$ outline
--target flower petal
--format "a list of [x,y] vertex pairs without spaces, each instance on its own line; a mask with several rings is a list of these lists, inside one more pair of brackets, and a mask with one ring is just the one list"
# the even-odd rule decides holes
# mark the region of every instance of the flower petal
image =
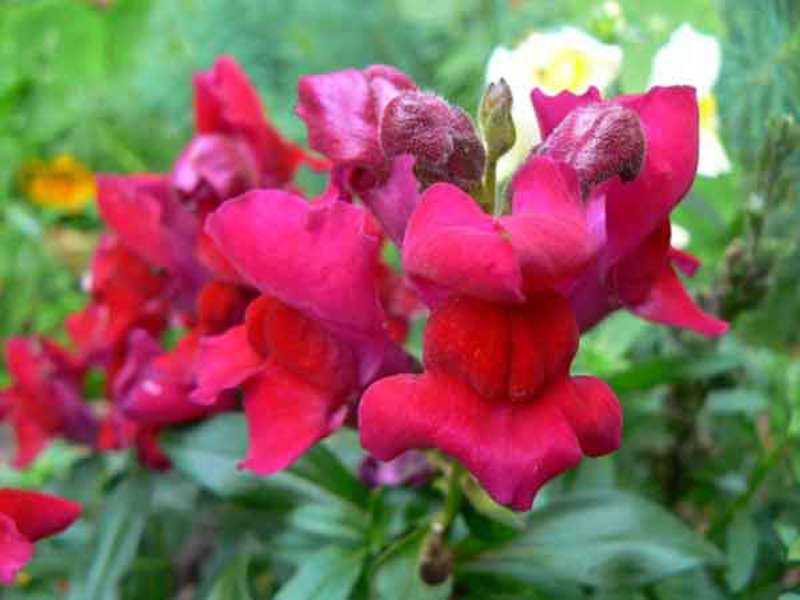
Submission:
[[599,90],[592,85],[582,94],[578,94],[565,90],[553,96],[547,94],[538,88],[534,88],[531,93],[531,101],[534,107],[542,139],[545,139],[569,112],[581,106],[600,101],[601,97]]
[[[423,194],[409,222],[403,244],[403,264],[407,272],[416,280],[459,294],[471,295],[488,301],[505,302],[520,302],[524,299],[520,269],[512,244],[497,223],[483,211],[471,197],[453,184],[439,183],[428,188]],[[427,293],[425,300],[431,303],[433,294]]]
[[163,352],[158,343],[144,332],[137,331],[132,334],[125,363],[114,381],[115,400],[127,416],[140,423],[152,426],[163,426],[195,420],[209,414],[209,407],[190,401],[190,393],[193,389],[195,380],[193,370],[198,341],[195,334],[186,335],[170,352]]
[[336,398],[308,384],[272,361],[258,376],[251,379],[244,386],[244,407],[248,423],[249,441],[247,457],[240,463],[240,467],[261,475],[270,475],[290,465],[314,444],[340,427],[348,410],[340,398]]
[[679,278],[669,264],[665,263],[647,298],[638,304],[628,307],[637,315],[648,320],[668,325],[690,329],[705,336],[714,337],[722,335],[728,331],[729,324],[703,311],[688,294]]
[[577,177],[571,168],[545,157],[533,157],[515,175],[512,185],[513,192],[512,215],[499,220],[510,235],[510,240],[518,258],[527,293],[550,288],[581,271],[593,257],[596,250],[592,241],[581,199]]
[[262,180],[262,185],[280,187],[289,182],[300,164],[306,160],[316,167],[319,162],[308,158],[302,149],[283,138],[280,134],[267,120],[257,91],[235,60],[229,56],[220,56],[210,71],[196,74],[194,78],[195,97],[194,95],[196,128],[199,134],[216,133],[242,137],[247,142],[256,159]]
[[310,204],[298,196],[275,190],[250,192],[225,204],[207,219],[206,228],[221,250],[244,276],[264,293],[273,296],[335,327],[348,331],[375,334],[384,330],[385,317],[379,304],[377,288],[377,268],[379,240],[365,231],[367,215],[363,208],[341,202],[330,202],[320,205]]
[[167,177],[151,175],[136,175],[126,176],[100,175],[98,179],[98,205],[102,219],[131,250],[153,265],[161,267],[182,278],[190,285],[199,285],[205,275],[194,255],[196,232],[196,218],[182,206],[172,192]]
[[262,368],[264,359],[253,350],[249,342],[246,327],[242,325],[230,329],[223,334],[200,339],[195,361],[196,388],[191,394],[191,401],[203,404],[215,404],[222,392],[236,387],[255,374]]
[[612,264],[635,248],[663,222],[688,191],[694,179],[698,160],[698,110],[694,88],[683,86],[653,88],[645,94],[617,97],[613,101],[637,112],[645,131],[646,147],[645,162],[638,176],[631,182],[612,181],[606,189],[606,221],[608,245],[608,264]]
[[375,65],[363,71],[349,69],[325,74],[302,76],[298,83],[298,101],[296,113],[306,123],[310,146],[336,163],[380,167],[384,161],[378,138],[378,126],[383,110],[390,100],[402,91],[417,89],[412,81],[402,73],[388,66]]
[[694,276],[694,275],[701,265],[701,261],[695,256],[683,250],[673,247],[669,249],[668,255],[670,262],[681,272],[690,277]]
[[366,189],[362,194],[364,202],[379,222],[387,236],[397,245],[401,247],[407,224],[419,200],[419,183],[414,173],[414,157],[410,155],[402,155],[393,160],[389,176],[387,180],[379,186]]
[[17,573],[34,557],[34,547],[32,543],[20,534],[12,518],[0,513],[0,583],[10,584],[14,583]]
[[61,497],[34,491],[9,488],[1,488],[0,493],[0,513],[7,515],[13,520],[20,533],[27,539],[34,542],[41,538],[59,533],[73,523],[79,516],[81,512],[80,504]]
[[536,493],[543,484],[556,475],[577,465],[581,457],[581,450],[575,435],[559,407],[561,395],[571,392],[567,383],[553,386],[533,402],[498,402],[482,399],[463,383],[451,377],[434,374],[420,376],[400,375],[378,381],[367,390],[361,400],[359,419],[362,445],[379,459],[389,461],[409,449],[434,447],[459,459],[477,478],[481,484],[496,501],[518,510],[529,510]]
[[583,453],[589,456],[601,456],[617,450],[621,444],[622,422],[622,409],[614,393],[606,383],[596,377],[576,377],[571,379],[573,386],[573,393],[566,393],[560,396],[560,405],[578,439]]

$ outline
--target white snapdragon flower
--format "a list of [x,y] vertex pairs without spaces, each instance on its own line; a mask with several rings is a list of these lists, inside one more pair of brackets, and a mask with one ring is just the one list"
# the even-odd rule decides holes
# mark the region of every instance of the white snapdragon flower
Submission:
[[516,144],[498,163],[498,175],[501,180],[510,176],[527,156],[531,148],[541,141],[537,122],[530,98],[531,90],[537,86],[550,95],[565,90],[581,93],[593,85],[603,90],[618,76],[622,61],[622,50],[617,46],[605,44],[582,31],[573,27],[565,27],[551,32],[534,32],[513,50],[500,46],[493,51],[487,66],[487,83],[496,82],[503,77],[510,86],[514,99],[512,113],[517,133]]
[[719,136],[719,122],[716,99],[713,93],[713,88],[719,75],[721,63],[721,51],[719,42],[715,37],[700,33],[687,24],[683,24],[672,33],[667,43],[659,49],[654,58],[651,76],[651,85],[677,85],[682,84],[694,86],[697,92],[700,118],[700,140],[698,173],[705,176],[712,177],[731,171],[731,164]]

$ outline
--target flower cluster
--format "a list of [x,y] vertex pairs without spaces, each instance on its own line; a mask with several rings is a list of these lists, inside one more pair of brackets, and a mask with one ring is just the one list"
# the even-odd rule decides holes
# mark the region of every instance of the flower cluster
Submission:
[[[224,57],[194,79],[195,134],[167,174],[99,175],[98,208],[109,230],[99,241],[86,281],[88,305],[67,319],[68,349],[43,338],[12,338],[5,347],[13,384],[0,395],[3,414],[17,435],[16,466],[28,465],[53,437],[63,437],[101,451],[134,447],[144,465],[165,470],[170,462],[157,443],[160,430],[242,407],[249,425],[249,447],[240,467],[264,476],[288,467],[309,448],[344,425],[358,428],[363,447],[372,455],[363,472],[382,473],[378,460],[389,461],[410,450],[435,448],[461,462],[497,502],[526,511],[541,485],[586,457],[608,454],[620,445],[623,412],[611,388],[598,378],[570,374],[581,334],[622,307],[652,321],[719,336],[727,325],[702,311],[687,294],[676,271],[691,275],[699,265],[693,257],[671,248],[669,215],[693,183],[698,156],[698,106],[693,88],[657,87],[644,94],[603,99],[593,86],[585,94],[532,92],[513,99],[504,81],[489,89],[478,129],[463,110],[420,88],[405,74],[383,64],[300,78],[297,110],[316,156],[286,140],[267,120],[254,88],[234,60]],[[514,143],[511,102],[532,103],[543,142],[531,148],[506,189],[496,192],[496,162]],[[309,198],[294,180],[302,165],[327,174],[323,194]],[[427,315],[421,363],[403,348],[410,323]],[[403,466],[390,480],[421,480]],[[388,263],[384,249],[394,243],[401,259]],[[25,561],[0,552],[4,569]],[[423,461],[419,472],[423,481],[431,467]]]

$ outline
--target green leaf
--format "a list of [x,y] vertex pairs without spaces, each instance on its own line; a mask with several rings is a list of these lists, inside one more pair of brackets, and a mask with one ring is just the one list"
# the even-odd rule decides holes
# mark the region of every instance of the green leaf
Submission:
[[287,499],[263,478],[259,478],[247,472],[239,470],[237,466],[246,452],[247,432],[245,420],[242,414],[224,414],[194,426],[164,437],[162,446],[172,461],[175,468],[197,484],[223,498],[241,499],[246,503],[260,506],[267,505],[271,506],[282,501],[291,505],[291,499]]
[[372,579],[375,600],[447,600],[450,596],[452,589],[452,577],[441,585],[431,586],[422,581],[419,574],[419,560],[427,529],[421,529],[406,536],[388,548],[378,561]]
[[727,596],[722,593],[705,570],[697,569],[667,579],[655,585],[656,597],[660,600],[725,600]]
[[368,522],[363,512],[354,510],[351,505],[343,503],[308,503],[290,512],[288,520],[289,527],[317,536],[345,542],[360,543],[366,539]]
[[338,546],[329,546],[307,557],[289,581],[277,593],[274,600],[347,600],[361,573],[366,554],[363,549],[355,549]]
[[787,552],[787,559],[791,562],[800,562],[800,536],[789,545]]
[[655,358],[639,362],[630,368],[616,373],[608,377],[608,381],[611,386],[618,394],[628,392],[646,390],[660,385],[703,378],[708,378],[741,366],[742,357],[734,353],[713,353],[700,356],[694,354]]
[[726,388],[714,390],[707,395],[704,409],[710,413],[719,415],[728,414],[741,414],[753,416],[763,411],[769,404],[768,400],[764,393],[758,389],[738,388]]
[[319,443],[311,449],[289,469],[268,478],[260,477],[238,469],[237,465],[245,455],[248,436],[244,415],[231,413],[221,415],[165,437],[163,447],[172,460],[175,468],[203,487],[224,498],[238,499],[247,504],[259,506],[291,506],[299,493],[307,499],[345,502],[359,508],[365,507],[368,499],[368,491],[339,461],[336,456]]
[[733,591],[737,592],[743,589],[749,581],[755,568],[758,551],[759,539],[758,531],[750,515],[745,511],[740,511],[733,520],[726,531],[726,547],[728,558],[728,569],[726,573],[726,579],[729,586]]
[[91,561],[88,567],[84,566],[72,580],[70,600],[106,600],[114,594],[120,580],[127,572],[136,555],[137,550],[148,517],[153,487],[152,477],[149,473],[137,472],[122,481],[108,498],[97,523],[95,537],[88,552]]
[[250,556],[246,552],[235,558],[235,559],[221,571],[209,592],[204,600],[252,600],[247,578],[248,568],[250,561]]
[[599,587],[628,587],[641,585],[706,564],[721,562],[721,555],[717,549],[689,529],[678,519],[662,508],[643,498],[619,492],[604,492],[557,499],[543,508],[532,513],[530,529],[509,543],[477,551],[467,560],[466,569],[471,571],[501,573],[524,581],[539,582],[553,576]]

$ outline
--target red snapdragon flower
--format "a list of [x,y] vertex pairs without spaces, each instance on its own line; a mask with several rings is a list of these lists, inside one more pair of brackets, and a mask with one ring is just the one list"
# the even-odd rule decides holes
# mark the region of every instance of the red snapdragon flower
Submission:
[[33,491],[0,487],[0,583],[13,584],[17,572],[33,558],[35,541],[57,534],[71,525],[81,513],[81,506],[77,503],[55,496]]
[[190,397],[196,386],[195,364],[199,343],[203,336],[217,335],[243,322],[246,305],[257,295],[249,289],[221,282],[213,282],[205,285],[198,299],[198,321],[177,343],[173,349],[164,352],[159,342],[143,330],[134,331],[129,338],[126,360],[114,379],[112,389],[112,400],[128,418],[147,426],[159,427],[196,420],[233,405],[235,398],[231,397],[211,407],[191,401]]
[[589,234],[587,216],[581,200],[578,177],[571,167],[544,157],[534,157],[519,171],[512,185],[511,215],[495,217],[486,214],[468,194],[451,184],[441,183],[433,185],[424,192],[409,223],[403,243],[403,266],[410,278],[422,292],[428,304],[434,307],[452,293],[468,295],[494,302],[522,303],[527,294],[549,289],[581,272],[591,260],[595,249]]
[[589,230],[589,216],[581,196],[602,180],[633,169],[641,159],[640,132],[630,126],[628,114],[604,115],[609,128],[622,127],[622,139],[634,142],[621,150],[613,167],[602,154],[585,163],[592,178],[559,160],[537,155],[526,163],[512,182],[510,215],[497,217],[488,216],[470,196],[452,184],[438,183],[425,190],[410,220],[403,241],[403,266],[433,310],[424,334],[424,374],[383,378],[369,387],[362,398],[359,415],[362,445],[379,459],[390,460],[409,449],[434,447],[459,459],[474,474],[495,500],[518,510],[528,510],[538,489],[550,478],[576,465],[583,455],[596,456],[615,451],[620,442],[622,420],[619,402],[605,383],[592,377],[570,377],[570,365],[578,346],[579,331],[568,301],[555,289],[582,273],[597,251]]
[[83,444],[94,445],[97,435],[98,425],[90,409],[82,400],[81,385],[84,367],[53,342],[45,338],[10,337],[5,344],[5,354],[7,368],[12,378],[12,384],[0,392],[0,414],[11,423],[16,439],[16,454],[11,463],[16,467],[23,467],[31,463],[53,438],[62,437]]
[[362,208],[333,200],[310,203],[290,193],[273,190],[250,192],[221,206],[207,221],[207,231],[236,269],[265,295],[248,306],[245,322],[222,335],[201,340],[197,366],[198,388],[193,395],[197,402],[214,402],[220,392],[243,384],[244,407],[249,425],[250,448],[242,466],[260,474],[270,474],[289,465],[308,448],[340,426],[363,386],[382,374],[410,368],[409,358],[390,339],[378,295],[379,238],[372,232],[367,213]]
[[172,312],[173,298],[176,292],[166,274],[155,268],[127,248],[118,238],[107,234],[101,238],[95,251],[85,283],[91,299],[86,307],[68,317],[65,324],[70,337],[84,360],[90,363],[106,365],[118,363],[123,357],[128,336],[133,329],[141,329],[157,337],[164,330]]
[[464,296],[452,297],[432,313],[425,332],[423,375],[398,375],[382,379],[368,388],[361,400],[359,418],[362,445],[380,460],[391,460],[408,449],[436,447],[460,460],[474,475],[496,501],[518,510],[528,510],[538,489],[551,478],[578,463],[583,455],[600,456],[619,447],[622,421],[619,403],[607,384],[593,377],[569,377],[569,366],[578,346],[578,330],[567,300],[550,292],[534,295],[522,304],[496,304]]
[[[304,163],[320,168],[325,164],[310,156],[300,147],[285,139],[267,119],[257,91],[244,72],[231,56],[220,56],[209,71],[196,73],[193,80],[194,90],[195,136],[176,165],[172,175],[175,187],[184,195],[203,194],[201,187],[205,187],[207,192],[224,199],[253,187],[281,188],[289,184],[298,168]],[[220,163],[215,159],[217,143],[238,146],[241,157],[233,162],[223,159]],[[245,189],[235,190],[237,173],[249,184]],[[255,181],[246,181],[252,175]]]
[[195,256],[197,220],[194,214],[184,206],[171,186],[168,177],[160,175],[140,174],[136,175],[101,175],[97,177],[98,188],[97,201],[101,217],[114,234],[133,252],[153,266],[166,270],[186,292],[189,297],[196,293],[207,278],[207,273]]
[[691,276],[698,265],[695,259],[670,248],[669,214],[687,193],[695,177],[698,153],[698,113],[695,91],[687,86],[655,87],[644,94],[626,95],[602,102],[599,92],[594,87],[581,96],[566,92],[550,97],[538,90],[532,91],[532,99],[545,141],[539,152],[574,164],[575,156],[570,154],[570,147],[581,135],[578,109],[595,106],[621,106],[636,112],[645,134],[646,150],[643,166],[637,177],[627,183],[614,179],[594,189],[587,201],[592,236],[600,251],[588,269],[566,287],[582,330],[590,328],[614,310],[624,307],[651,321],[690,329],[706,335],[720,335],[728,329],[727,324],[702,311],[686,292],[674,269]]
[[417,91],[417,86],[407,75],[387,65],[373,65],[361,70],[351,69],[301,77],[298,84],[297,114],[306,123],[310,147],[329,158],[333,165],[332,177],[345,196],[353,194],[359,195],[377,218],[387,235],[398,244],[402,241],[406,223],[416,203],[418,183],[413,171],[414,157],[406,154],[391,158],[387,156],[381,143],[380,129],[382,116],[388,104],[403,93]]
[[130,448],[135,448],[137,457],[140,463],[151,469],[158,471],[168,470],[171,466],[171,461],[158,444],[158,438],[159,428],[155,426],[143,425],[126,416],[118,405],[112,403],[109,407],[109,411],[101,421],[98,439],[98,449],[102,451],[115,451]]
[[317,170],[327,168],[327,163],[311,156],[298,146],[285,139],[268,120],[263,109],[256,89],[238,64],[231,57],[223,56],[217,59],[210,71],[197,73],[193,80],[194,90],[195,136],[181,154],[172,170],[171,181],[182,200],[194,210],[197,216],[198,255],[203,264],[218,276],[234,281],[238,281],[238,276],[207,236],[203,228],[206,216],[226,200],[256,188],[285,188],[290,186],[296,171],[304,163]]
[[197,320],[173,349],[165,351],[151,333],[141,329],[133,330],[128,337],[123,359],[119,368],[109,371],[111,404],[109,413],[102,422],[99,446],[105,450],[116,450],[134,446],[137,451],[140,461],[151,468],[162,470],[169,467],[169,460],[158,445],[157,435],[163,427],[200,419],[234,406],[237,398],[232,394],[227,394],[214,406],[201,405],[189,399],[196,386],[195,367],[199,341],[202,336],[218,334],[243,321],[245,306],[256,296],[252,290],[221,282],[213,282],[205,285],[198,298]]

